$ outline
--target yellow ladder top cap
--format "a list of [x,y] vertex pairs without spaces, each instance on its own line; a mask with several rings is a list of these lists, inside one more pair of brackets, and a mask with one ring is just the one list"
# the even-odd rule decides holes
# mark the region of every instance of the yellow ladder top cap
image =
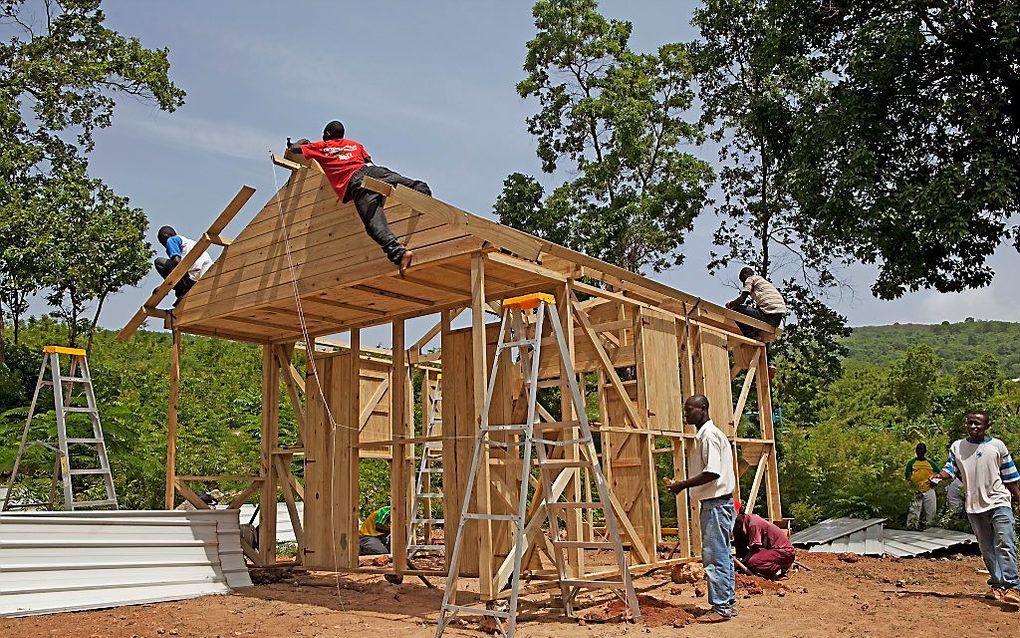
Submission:
[[43,352],[47,354],[65,354],[75,356],[86,356],[86,350],[84,349],[59,346],[43,346]]
[[546,293],[533,293],[531,294],[508,298],[502,302],[503,307],[518,307],[523,310],[527,310],[537,308],[541,301],[551,305],[555,305],[555,298],[552,294]]

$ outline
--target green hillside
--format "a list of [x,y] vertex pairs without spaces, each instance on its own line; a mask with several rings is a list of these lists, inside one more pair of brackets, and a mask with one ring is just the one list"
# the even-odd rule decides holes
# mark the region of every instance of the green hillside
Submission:
[[869,326],[854,328],[853,335],[844,341],[850,350],[849,359],[882,365],[888,364],[899,358],[911,346],[926,344],[932,347],[944,362],[944,373],[953,373],[961,363],[969,361],[986,352],[997,356],[1006,375],[1011,378],[1020,377],[1020,323],[997,321],[968,320],[964,322],[928,325],[920,324],[897,324],[881,326]]

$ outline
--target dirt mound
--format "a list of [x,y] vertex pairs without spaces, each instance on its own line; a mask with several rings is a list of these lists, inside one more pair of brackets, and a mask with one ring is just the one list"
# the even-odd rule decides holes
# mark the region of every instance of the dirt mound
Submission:
[[736,586],[739,591],[749,595],[760,595],[766,592],[775,593],[785,593],[790,590],[782,583],[759,577],[758,576],[737,574],[736,577]]
[[673,583],[682,584],[693,584],[705,579],[705,571],[703,565],[698,562],[690,562],[674,565],[671,570],[671,579]]
[[[641,613],[641,622],[645,625],[651,627],[667,626],[682,627],[694,621],[695,616],[681,607],[649,595],[639,595],[638,600]],[[599,607],[582,612],[579,617],[586,622],[622,622],[627,620],[629,610],[623,601],[616,599]]]

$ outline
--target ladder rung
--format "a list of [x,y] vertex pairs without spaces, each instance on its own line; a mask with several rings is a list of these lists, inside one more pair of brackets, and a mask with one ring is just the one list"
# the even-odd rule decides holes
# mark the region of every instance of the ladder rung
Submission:
[[71,504],[73,508],[82,507],[90,507],[104,505],[116,505],[117,501],[114,499],[101,499],[103,500],[81,501],[72,501]]
[[534,348],[537,341],[537,339],[526,339],[522,340],[503,343],[500,348],[504,350],[517,347],[525,346]]
[[69,469],[69,475],[102,475],[111,474],[110,470],[103,468],[89,468],[75,469],[71,468],[73,469]]
[[562,585],[577,587],[602,588],[620,588],[624,587],[624,583],[620,581],[593,581],[583,580],[563,579],[559,581]]
[[599,502],[557,502],[555,503],[547,503],[546,508],[567,509],[601,509],[605,506]]
[[444,545],[411,545],[408,547],[409,551],[424,550],[442,550],[447,547]]
[[485,608],[448,604],[444,606],[444,610],[450,610],[459,612],[463,612],[508,619],[510,615],[509,612],[504,611],[490,610]]
[[[603,549],[615,549],[616,544],[608,541],[568,541],[552,540],[553,545],[559,548]],[[628,543],[621,543],[621,547],[628,548]]]
[[522,431],[526,431],[530,428],[525,424],[507,424],[505,425],[490,425],[483,429],[482,432],[499,432]]
[[99,412],[96,409],[87,407],[65,407],[64,411],[68,413],[95,413]]
[[96,438],[70,438],[66,439],[66,444],[99,444],[103,442],[102,439]]
[[418,495],[419,498],[442,498],[444,494],[440,493],[423,493]]
[[517,522],[521,519],[517,514],[507,514],[505,515],[495,514],[468,513],[463,516],[464,519],[473,520],[504,521]]
[[416,518],[411,520],[414,523],[442,524],[446,521],[441,518]]
[[437,468],[424,468],[420,471],[423,473],[443,473],[443,469],[444,468],[441,467]]
[[71,382],[86,383],[90,384],[92,380],[82,377],[65,377],[61,376],[60,379],[63,382]]

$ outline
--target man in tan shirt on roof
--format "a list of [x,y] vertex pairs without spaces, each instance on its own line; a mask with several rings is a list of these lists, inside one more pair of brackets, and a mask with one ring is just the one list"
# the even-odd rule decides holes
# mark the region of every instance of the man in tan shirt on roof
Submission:
[[[777,328],[788,313],[788,309],[782,296],[776,287],[749,267],[744,267],[739,274],[739,278],[743,286],[741,293],[737,298],[727,303],[726,307],[746,315],[765,322]],[[761,332],[757,329],[738,322],[738,327],[745,336],[756,339],[761,339]],[[774,377],[776,369],[771,351],[770,344],[766,343],[766,349],[770,380]],[[748,303],[749,297],[753,304]]]

